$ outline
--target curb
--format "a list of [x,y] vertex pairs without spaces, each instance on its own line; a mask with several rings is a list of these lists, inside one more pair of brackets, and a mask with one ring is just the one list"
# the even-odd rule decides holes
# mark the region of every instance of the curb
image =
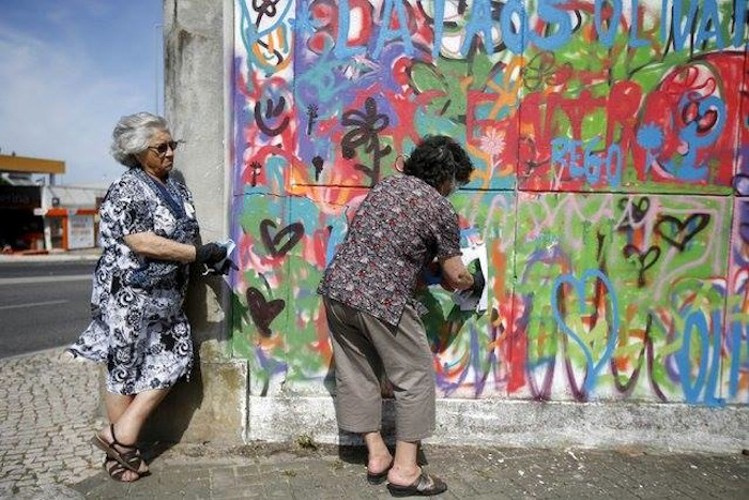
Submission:
[[79,262],[96,261],[100,258],[100,253],[92,254],[70,254],[66,253],[64,254],[23,255],[0,255],[0,265],[4,264],[15,263],[46,262]]
[[[62,356],[70,345],[71,344],[46,349],[18,354],[6,357],[0,357],[0,363],[31,357],[52,355],[57,352],[57,356]],[[79,359],[71,357],[68,361],[72,363],[78,362],[82,362],[86,359]]]

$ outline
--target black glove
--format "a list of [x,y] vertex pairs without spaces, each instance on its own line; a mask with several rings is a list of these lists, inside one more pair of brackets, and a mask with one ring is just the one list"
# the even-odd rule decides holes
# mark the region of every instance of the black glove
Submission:
[[219,268],[218,265],[210,266],[207,265],[205,269],[204,275],[228,275],[231,270],[238,271],[239,269],[235,263],[231,259],[227,258],[223,262]]
[[226,259],[223,264],[221,264],[221,269],[211,268],[208,269],[215,271],[215,274],[229,274],[233,268],[235,271],[239,271],[239,269],[235,263],[230,259]]
[[205,264],[209,266],[213,264],[217,263],[226,258],[227,254],[227,249],[224,247],[212,242],[196,247],[196,255],[195,262]]

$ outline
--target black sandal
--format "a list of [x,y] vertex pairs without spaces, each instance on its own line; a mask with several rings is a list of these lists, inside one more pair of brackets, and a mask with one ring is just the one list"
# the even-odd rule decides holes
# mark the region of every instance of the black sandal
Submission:
[[448,489],[446,483],[437,477],[426,473],[422,472],[415,482],[408,486],[397,485],[389,483],[387,487],[391,495],[395,497],[420,496],[432,496],[440,494],[444,492]]
[[[135,445],[125,445],[117,441],[114,431],[114,424],[110,424],[110,429],[112,438],[112,442],[107,442],[97,433],[91,440],[92,444],[105,452],[108,457],[116,461],[121,465],[131,471],[140,474],[139,470],[143,461],[139,451]],[[128,451],[121,452],[114,446],[118,446]]]
[[127,472],[134,472],[124,466],[117,461],[107,456],[104,461],[102,466],[105,471],[110,477],[112,479],[118,482],[128,483],[137,481],[142,477],[141,474],[136,472],[137,477],[132,480],[124,480],[123,477]]
[[389,471],[393,465],[393,461],[392,460],[385,470],[379,473],[372,473],[367,470],[367,480],[369,484],[374,485],[378,485],[384,482],[387,477]]

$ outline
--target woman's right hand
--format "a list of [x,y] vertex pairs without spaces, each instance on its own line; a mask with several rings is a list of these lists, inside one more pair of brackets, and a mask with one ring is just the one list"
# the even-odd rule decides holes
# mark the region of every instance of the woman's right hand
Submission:
[[461,257],[457,255],[441,261],[441,264],[443,272],[443,286],[447,289],[460,290],[464,290],[473,286],[474,282],[473,276],[471,274],[467,269],[462,261]]

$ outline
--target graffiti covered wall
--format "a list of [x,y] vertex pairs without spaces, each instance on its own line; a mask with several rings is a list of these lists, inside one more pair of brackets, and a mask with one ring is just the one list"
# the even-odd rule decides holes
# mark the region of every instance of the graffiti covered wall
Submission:
[[232,92],[233,120],[233,237],[238,244],[241,271],[233,275],[233,353],[250,361],[252,395],[321,394],[330,389],[331,348],[316,285],[369,187],[394,171],[396,160],[426,134],[447,134],[464,143],[477,168],[470,184],[451,198],[459,214],[465,242],[484,240],[489,252],[490,309],[481,316],[456,313],[448,293],[433,287],[419,296],[430,312],[424,319],[433,349],[440,397],[679,402],[710,405],[749,404],[749,197],[749,89],[747,45],[747,0],[407,0],[236,0]]

